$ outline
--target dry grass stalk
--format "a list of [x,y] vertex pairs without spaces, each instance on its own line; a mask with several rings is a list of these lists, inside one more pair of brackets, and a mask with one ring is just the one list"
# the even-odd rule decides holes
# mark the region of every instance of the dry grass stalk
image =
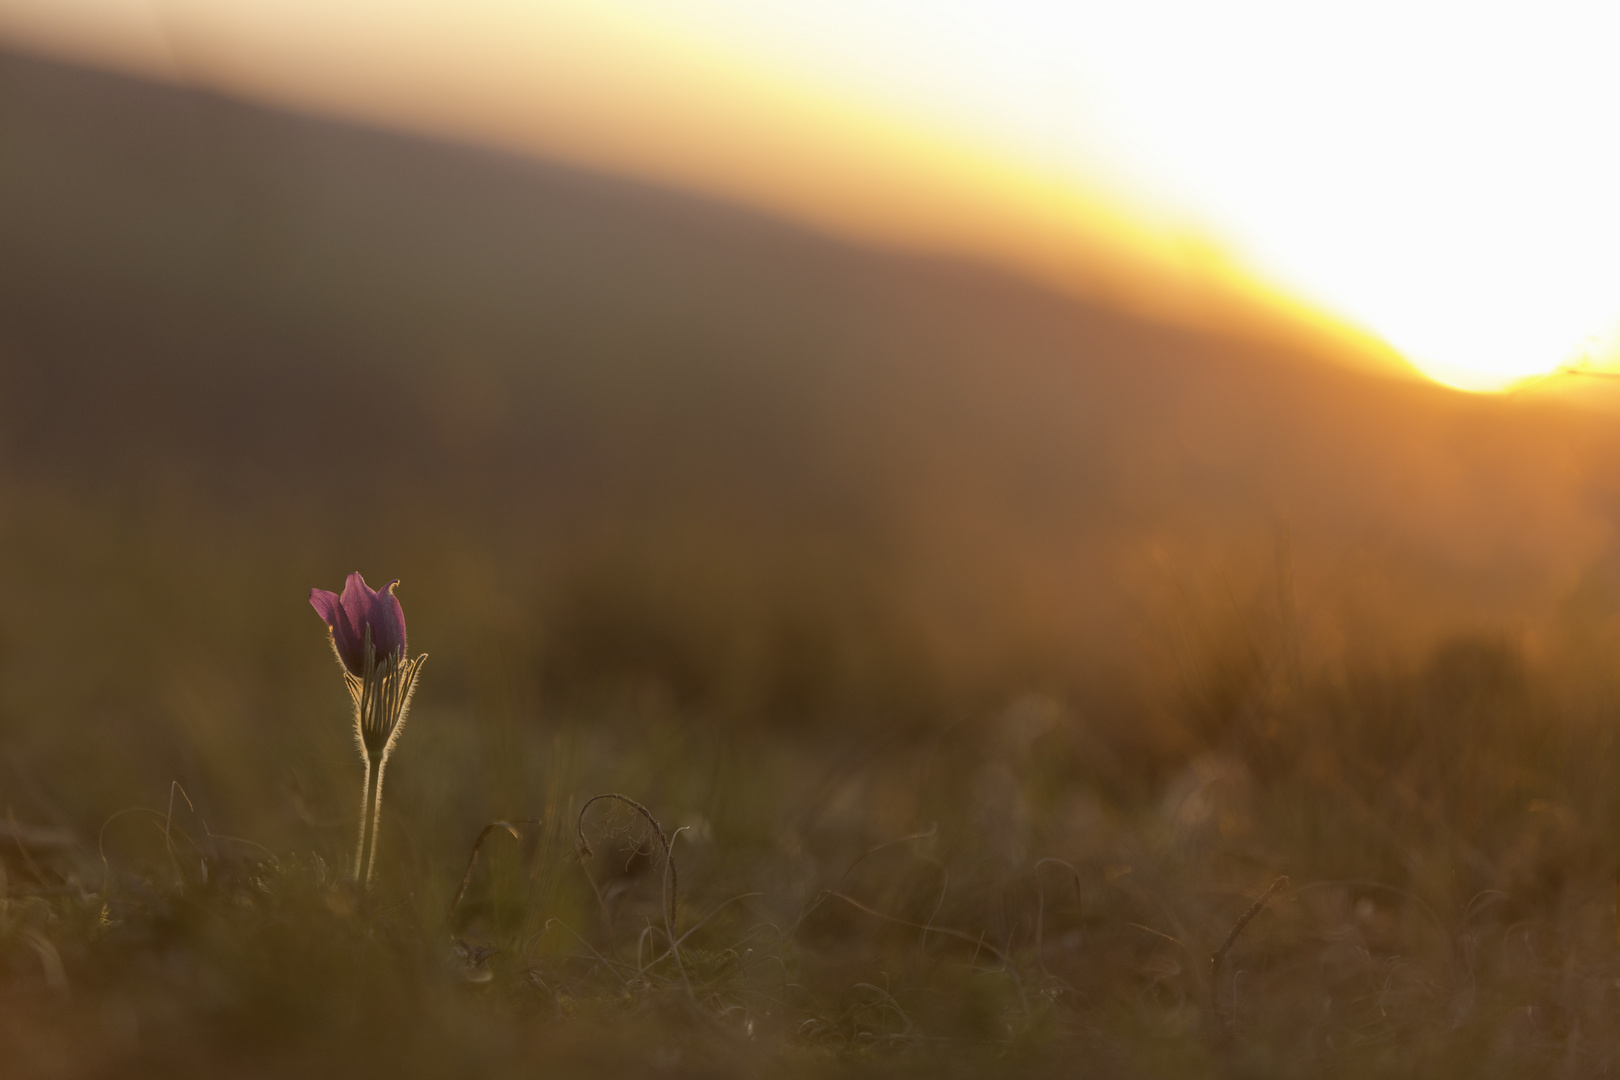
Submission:
[[1211,988],[1212,1006],[1219,1029],[1223,1035],[1230,1036],[1235,1018],[1235,1010],[1223,1010],[1220,1006],[1220,983],[1226,957],[1246,927],[1263,909],[1272,896],[1288,886],[1289,878],[1284,875],[1278,877],[1238,919],[1224,941],[1211,957],[1212,984]]
[[485,825],[478,834],[472,847],[464,874],[455,893],[446,910],[446,921],[453,917],[463,898],[470,882],[478,856],[487,837],[495,831],[503,829],[515,840],[522,842],[522,836],[511,822],[500,820]]

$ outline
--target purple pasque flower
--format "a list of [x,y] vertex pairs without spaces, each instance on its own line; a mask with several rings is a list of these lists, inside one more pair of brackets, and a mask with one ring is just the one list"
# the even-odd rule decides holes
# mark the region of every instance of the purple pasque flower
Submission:
[[386,766],[402,730],[426,654],[406,658],[406,629],[402,609],[393,592],[397,578],[378,590],[370,589],[359,572],[348,575],[342,595],[312,588],[308,599],[329,628],[333,648],[345,669],[344,681],[354,707],[355,733],[364,768],[363,797],[353,874],[355,884],[368,888],[375,867],[383,781]]
[[341,596],[325,589],[310,589],[309,601],[329,627],[337,654],[347,670],[356,677],[365,677],[367,636],[377,661],[390,660],[397,667],[404,658],[406,646],[406,627],[401,605],[392,592],[399,579],[394,579],[378,590],[370,589],[358,571],[348,576]]

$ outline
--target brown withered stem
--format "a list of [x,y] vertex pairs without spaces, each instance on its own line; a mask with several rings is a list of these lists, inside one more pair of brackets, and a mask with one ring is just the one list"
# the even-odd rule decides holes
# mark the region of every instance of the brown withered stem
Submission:
[[1284,875],[1278,877],[1238,919],[1221,945],[1211,957],[1212,979],[1212,1004],[1217,1022],[1223,1035],[1230,1035],[1235,1019],[1232,1010],[1223,1010],[1220,1005],[1220,992],[1221,978],[1226,957],[1243,931],[1260,912],[1274,895],[1289,886],[1289,878]]

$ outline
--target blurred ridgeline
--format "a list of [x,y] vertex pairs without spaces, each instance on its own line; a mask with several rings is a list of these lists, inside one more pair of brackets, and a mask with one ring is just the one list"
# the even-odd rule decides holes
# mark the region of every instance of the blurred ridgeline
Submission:
[[970,264],[864,249],[716,203],[552,164],[262,109],[213,96],[0,53],[0,735],[11,769],[57,785],[107,772],[166,783],[177,757],[277,755],[315,730],[343,749],[343,701],[307,588],[337,587],[348,570],[401,580],[413,648],[432,653],[419,707],[446,715],[496,710],[535,724],[658,708],[703,723],[835,732],[945,722],[1035,691],[1125,723],[1143,758],[1184,753],[1278,680],[1376,665],[1416,667],[1464,634],[1547,664],[1613,656],[1620,437],[1611,418],[1533,394],[1480,398],[1339,366],[1297,349],[1153,324]]

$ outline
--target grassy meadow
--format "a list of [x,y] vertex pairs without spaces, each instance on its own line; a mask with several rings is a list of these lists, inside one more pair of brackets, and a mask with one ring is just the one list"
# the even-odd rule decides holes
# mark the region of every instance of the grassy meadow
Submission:
[[[967,265],[861,249],[730,208],[619,181],[0,54],[0,1076],[1606,1076],[1620,1061],[1616,877],[1620,438],[1611,415],[1537,393],[1481,399],[1336,363],[1328,350],[1160,326]],[[388,778],[373,887],[351,884],[361,773],[341,671],[307,595],[360,569],[374,586],[398,576],[412,652],[430,655]]]

